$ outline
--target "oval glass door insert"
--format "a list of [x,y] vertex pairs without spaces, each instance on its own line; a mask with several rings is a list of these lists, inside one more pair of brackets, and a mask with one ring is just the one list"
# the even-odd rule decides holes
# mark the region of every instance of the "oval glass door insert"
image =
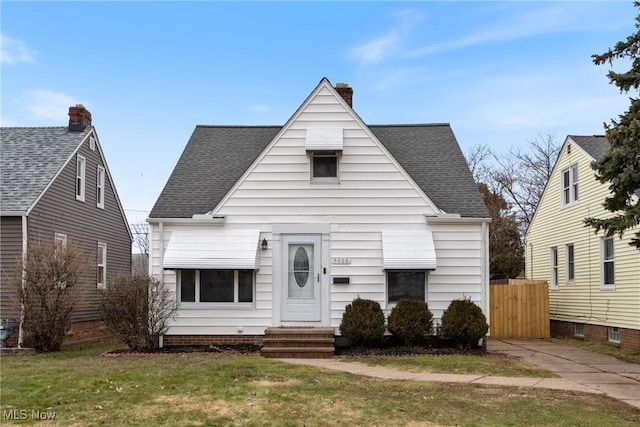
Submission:
[[309,276],[309,256],[307,252],[304,247],[299,247],[296,251],[294,257],[294,275],[296,283],[301,289],[307,284]]

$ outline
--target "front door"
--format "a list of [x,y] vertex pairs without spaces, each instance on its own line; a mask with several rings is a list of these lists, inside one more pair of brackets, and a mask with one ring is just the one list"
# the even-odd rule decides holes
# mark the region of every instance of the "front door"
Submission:
[[320,301],[322,276],[321,271],[321,235],[284,235],[283,240],[283,264],[282,269],[283,273],[283,307],[282,320],[297,322],[317,322],[321,320]]

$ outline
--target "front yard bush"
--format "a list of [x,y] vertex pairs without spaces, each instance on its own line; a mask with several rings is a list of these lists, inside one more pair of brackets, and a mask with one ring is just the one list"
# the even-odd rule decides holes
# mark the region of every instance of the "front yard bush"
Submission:
[[41,351],[59,351],[72,322],[72,315],[77,302],[81,300],[81,281],[86,261],[86,254],[71,242],[59,245],[53,239],[39,241],[29,244],[25,258],[19,261],[12,281],[13,287],[16,291],[18,307],[22,315],[23,342],[19,344]]
[[132,351],[148,350],[158,347],[160,335],[166,332],[169,320],[174,316],[177,310],[176,304],[169,292],[154,278],[141,275],[121,275],[110,281],[105,289],[101,291],[99,311],[108,329]]
[[479,306],[469,299],[453,300],[443,314],[441,320],[440,334],[445,338],[451,339],[458,347],[466,350],[476,345],[480,339],[484,337],[488,331],[489,327],[486,322],[486,318]]
[[375,301],[357,297],[349,304],[345,308],[340,326],[340,331],[343,336],[349,339],[354,346],[372,346],[381,341],[384,336],[385,330],[385,317],[379,303]]
[[388,319],[388,323],[389,331],[403,340],[406,345],[412,345],[423,344],[427,338],[433,334],[433,316],[426,302],[413,299],[400,299],[391,312]]

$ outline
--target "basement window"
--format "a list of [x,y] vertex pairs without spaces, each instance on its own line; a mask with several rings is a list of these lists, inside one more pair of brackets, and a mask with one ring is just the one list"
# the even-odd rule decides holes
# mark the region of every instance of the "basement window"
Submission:
[[575,337],[584,338],[584,324],[582,323],[575,323],[574,335]]
[[620,342],[620,331],[619,327],[609,327],[608,330],[608,341],[614,343],[619,344]]

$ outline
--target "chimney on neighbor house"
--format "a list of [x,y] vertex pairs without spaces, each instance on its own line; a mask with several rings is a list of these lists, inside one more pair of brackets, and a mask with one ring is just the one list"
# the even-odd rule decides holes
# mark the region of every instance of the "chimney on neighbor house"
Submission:
[[350,107],[353,107],[353,89],[346,83],[337,83],[335,88],[336,90],[346,102]]
[[80,132],[84,130],[87,126],[90,126],[92,121],[91,114],[83,105],[77,103],[77,105],[69,107],[69,131],[74,132]]

